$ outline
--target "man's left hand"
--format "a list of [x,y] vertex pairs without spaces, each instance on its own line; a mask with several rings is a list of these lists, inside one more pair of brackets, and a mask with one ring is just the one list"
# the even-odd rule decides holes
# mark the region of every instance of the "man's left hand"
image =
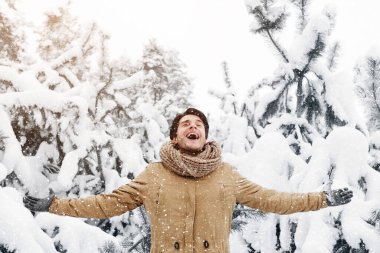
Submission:
[[344,188],[342,189],[333,190],[329,191],[325,191],[327,203],[328,206],[335,206],[342,205],[346,204],[350,202],[353,196],[353,192],[347,188]]

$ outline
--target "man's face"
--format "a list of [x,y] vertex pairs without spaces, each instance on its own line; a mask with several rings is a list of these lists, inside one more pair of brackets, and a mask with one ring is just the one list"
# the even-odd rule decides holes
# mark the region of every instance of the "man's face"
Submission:
[[188,152],[197,152],[201,151],[206,142],[205,128],[202,120],[198,116],[189,114],[191,115],[186,115],[180,119],[177,131],[177,135],[172,141],[173,143],[178,145],[180,150]]

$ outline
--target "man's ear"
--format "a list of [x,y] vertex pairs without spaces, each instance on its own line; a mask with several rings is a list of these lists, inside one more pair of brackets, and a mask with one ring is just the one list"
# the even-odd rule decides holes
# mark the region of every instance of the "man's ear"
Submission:
[[171,141],[172,144],[174,145],[178,144],[178,142],[177,137],[174,137]]

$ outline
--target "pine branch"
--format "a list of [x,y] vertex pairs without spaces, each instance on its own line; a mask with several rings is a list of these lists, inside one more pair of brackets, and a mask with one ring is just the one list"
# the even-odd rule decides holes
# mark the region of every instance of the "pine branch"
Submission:
[[297,90],[296,94],[297,100],[296,113],[297,117],[299,117],[300,119],[302,112],[302,104],[304,95],[303,94],[303,90],[302,88],[304,76],[304,72],[302,71],[297,71],[297,68],[294,73],[297,80]]
[[304,95],[303,88],[303,81],[307,72],[309,72],[309,70],[311,62],[320,57],[325,47],[325,44],[321,33],[318,33],[315,42],[314,47],[307,53],[308,59],[307,63],[306,64],[303,68],[302,70],[295,69],[294,72],[295,78],[297,81],[297,92],[296,94],[297,98],[297,102],[296,111],[297,117],[301,117],[302,113],[302,107]]
[[375,82],[372,82],[371,86],[371,90],[373,98],[373,102],[378,112],[380,112],[380,103],[379,105],[380,100],[378,100],[377,93],[377,89],[380,88],[375,86],[377,86]]
[[370,89],[370,94],[373,100],[373,102],[372,100],[373,105],[378,112],[380,112],[380,101],[377,95],[377,92],[380,87],[379,82],[375,82],[380,80],[380,61],[377,60],[371,57],[367,59],[367,62],[368,68],[367,72],[369,75],[371,80]]
[[302,31],[305,27],[307,22],[306,21],[306,9],[309,2],[307,1],[309,0],[291,0],[291,1],[300,11],[300,17],[299,15],[300,23],[300,30]]
[[280,54],[287,64],[288,62],[289,64],[289,61],[286,55],[285,54],[285,53],[278,44],[273,38],[269,31],[270,30],[266,30],[266,32],[270,40]]
[[264,123],[271,117],[275,115],[279,110],[279,101],[287,89],[289,85],[294,81],[292,80],[290,81],[289,81],[283,86],[274,100],[267,104],[265,111],[259,120],[259,121],[261,125],[265,125]]
[[307,53],[308,59],[307,63],[304,67],[301,72],[304,74],[309,71],[310,63],[319,57],[320,57],[325,48],[325,43],[323,37],[324,36],[320,33],[318,33],[315,42],[314,47]]
[[259,5],[252,10],[250,10],[250,14],[253,14],[258,21],[261,27],[253,31],[255,33],[262,33],[269,38],[271,42],[282,57],[285,61],[285,62],[289,63],[289,61],[284,51],[280,46],[274,39],[270,31],[274,31],[281,30],[286,19],[286,15],[287,14],[283,13],[273,21],[267,18],[263,12],[262,8]]
[[224,76],[224,81],[227,87],[228,88],[232,87],[231,79],[230,78],[229,73],[229,69],[227,63],[228,62],[223,61],[222,64]]
[[336,65],[336,59],[338,55],[338,52],[340,48],[340,45],[337,41],[333,46],[330,51],[330,57],[328,59],[328,69],[331,71]]

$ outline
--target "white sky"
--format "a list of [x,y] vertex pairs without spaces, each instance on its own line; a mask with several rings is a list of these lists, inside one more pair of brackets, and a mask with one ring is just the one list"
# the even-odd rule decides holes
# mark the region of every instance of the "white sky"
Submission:
[[[84,21],[96,20],[102,28],[111,34],[110,46],[112,57],[117,57],[124,54],[135,60],[141,57],[143,45],[151,38],[156,38],[159,43],[166,48],[171,48],[179,51],[180,57],[188,67],[188,73],[193,79],[199,93],[205,93],[209,87],[223,86],[223,74],[221,64],[224,60],[229,64],[231,81],[239,87],[240,94],[244,93],[249,86],[256,83],[263,78],[272,74],[276,67],[276,56],[266,41],[260,36],[249,32],[249,28],[252,17],[247,12],[244,0],[137,0],[72,0],[75,13]],[[322,3],[334,3],[337,8],[337,22],[333,35],[341,41],[341,49],[339,65],[341,69],[351,69],[359,57],[365,55],[374,44],[380,46],[380,33],[375,29],[380,20],[376,13],[380,8],[380,0],[314,0],[312,12],[317,12]],[[54,5],[51,0],[39,0],[40,6],[34,1],[24,0],[26,12],[36,19],[41,10]]]

